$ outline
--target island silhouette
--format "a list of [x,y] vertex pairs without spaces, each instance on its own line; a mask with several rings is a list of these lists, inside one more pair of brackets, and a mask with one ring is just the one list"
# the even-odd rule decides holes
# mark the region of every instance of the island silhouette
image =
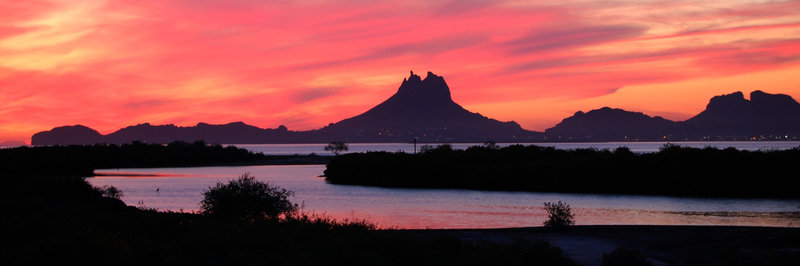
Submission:
[[201,140],[211,143],[244,144],[249,143],[320,143],[335,140],[350,142],[408,142],[413,140],[436,143],[451,142],[482,142],[486,141],[505,142],[596,141],[638,141],[721,140],[796,140],[800,134],[800,103],[788,95],[767,93],[759,90],[752,92],[748,101],[741,92],[712,97],[704,111],[685,121],[673,121],[640,113],[606,107],[586,112],[579,111],[543,132],[526,130],[514,121],[502,122],[465,109],[451,99],[451,91],[443,77],[428,71],[424,79],[412,72],[402,82],[396,93],[383,102],[359,115],[336,122],[319,129],[304,131],[293,131],[282,125],[276,128],[265,129],[239,122],[218,125],[199,123],[195,126],[183,127],[172,125],[153,125],[146,123],[127,127],[106,135],[83,125],[62,126],[33,134],[31,145],[54,145],[145,142],[150,143],[164,143]]

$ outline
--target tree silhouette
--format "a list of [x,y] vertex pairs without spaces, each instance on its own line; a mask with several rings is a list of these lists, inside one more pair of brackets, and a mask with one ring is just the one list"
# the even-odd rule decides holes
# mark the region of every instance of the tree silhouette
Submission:
[[326,145],[324,149],[326,151],[330,151],[334,153],[334,155],[338,155],[343,151],[348,151],[349,149],[348,145],[345,142],[341,141],[333,141]]

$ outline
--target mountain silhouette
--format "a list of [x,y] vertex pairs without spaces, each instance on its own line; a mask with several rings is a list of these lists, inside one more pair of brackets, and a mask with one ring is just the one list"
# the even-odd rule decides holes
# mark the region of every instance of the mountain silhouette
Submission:
[[800,131],[800,104],[791,97],[783,94],[770,94],[757,90],[750,93],[750,100],[745,99],[743,92],[737,92],[730,94],[713,97],[703,112],[679,124],[679,134],[684,137],[711,137],[724,136],[744,139],[749,137],[797,135]]
[[540,133],[524,130],[515,122],[501,122],[467,110],[452,100],[450,89],[443,77],[428,72],[424,79],[412,72],[409,77],[404,79],[397,92],[385,101],[362,114],[324,127],[319,131],[332,135],[337,136],[346,141],[377,141],[384,140],[407,141],[414,138],[428,142],[482,142],[487,140],[504,141],[517,141],[535,136]]
[[210,143],[242,144],[251,143],[276,143],[291,142],[292,134],[284,125],[274,129],[263,129],[240,122],[234,122],[229,124],[215,125],[201,123],[191,127],[181,127],[170,124],[166,125],[153,125],[146,123],[127,127],[106,135],[102,135],[96,131],[82,125],[59,127],[49,131],[45,131],[34,134],[31,141],[33,145],[58,145],[81,144],[108,143],[119,144],[140,141],[150,143],[169,143],[175,141],[188,141],[203,140]]
[[711,99],[704,111],[685,121],[675,122],[658,117],[651,117],[644,114],[606,107],[584,113],[580,111],[553,127],[545,130],[548,140],[563,141],[602,141],[651,140],[735,140],[768,139],[777,140],[796,139],[800,134],[800,104],[791,97],[783,94],[770,94],[758,90],[751,93],[750,100],[745,99],[742,92],[716,96]]
[[748,101],[741,92],[712,97],[704,111],[686,121],[674,122],[657,116],[653,117],[640,113],[606,107],[588,112],[577,112],[543,133],[525,130],[515,122],[502,122],[467,110],[452,100],[450,89],[443,77],[428,72],[424,79],[412,72],[409,77],[403,80],[396,93],[378,105],[359,115],[345,119],[316,130],[302,131],[292,131],[283,126],[273,129],[263,129],[240,122],[217,125],[202,123],[189,127],[181,127],[173,125],[153,125],[146,123],[127,127],[104,136],[91,128],[80,125],[58,127],[34,134],[31,140],[31,145],[52,145],[143,142],[154,143],[167,143],[178,140],[185,141],[203,140],[210,143],[244,144],[251,143],[321,143],[337,140],[352,142],[408,142],[414,139],[424,142],[481,142],[489,140],[500,142],[672,140],[728,140],[767,139],[797,139],[800,134],[800,104],[788,95],[767,93],[760,91],[752,92]]
[[203,140],[212,143],[229,143],[233,144],[254,143],[261,143],[271,140],[286,140],[289,134],[288,129],[284,126],[280,126],[275,129],[263,129],[240,122],[234,122],[221,125],[213,125],[205,123],[199,123],[195,126],[191,127],[180,127],[173,125],[164,125],[154,126],[147,123],[128,127],[121,129],[106,136],[106,141],[110,143],[125,143],[134,140],[138,140],[153,143],[168,143],[177,140]]
[[31,145],[66,145],[70,144],[81,145],[88,145],[103,142],[103,136],[98,131],[82,125],[74,125],[70,126],[63,126],[54,128],[49,131],[38,132],[32,136]]
[[651,117],[641,113],[603,107],[604,108],[594,110],[584,113],[580,111],[576,112],[573,116],[566,118],[555,126],[546,130],[545,133],[548,137],[555,140],[574,141],[594,141],[617,140],[657,140],[664,139],[676,124],[675,122],[657,116]]
[[0,142],[0,148],[3,147],[14,147],[23,146],[27,146],[27,143],[23,142],[24,141],[12,140],[7,140],[9,141],[4,141]]
[[247,143],[318,143],[340,140],[351,142],[408,142],[415,138],[421,142],[481,142],[489,140],[500,142],[511,142],[534,141],[541,138],[541,133],[524,130],[515,122],[501,122],[467,110],[452,100],[449,86],[442,77],[429,72],[424,79],[412,72],[410,76],[403,81],[395,94],[380,104],[360,115],[337,122],[317,130],[303,131],[289,131],[284,125],[274,129],[263,129],[240,122],[218,125],[200,123],[191,127],[181,127],[173,125],[153,125],[146,123],[127,127],[104,136],[85,126],[60,127],[37,133],[31,138],[32,145],[53,145],[107,143],[126,143],[134,141],[141,141],[151,143],[167,143],[178,140],[186,141],[203,140],[210,143],[242,144]]

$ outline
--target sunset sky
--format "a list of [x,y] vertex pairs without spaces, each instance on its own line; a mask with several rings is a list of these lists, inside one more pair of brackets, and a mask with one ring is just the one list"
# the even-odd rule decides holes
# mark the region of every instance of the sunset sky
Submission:
[[527,129],[542,131],[575,112],[609,106],[682,121],[703,110],[711,96],[740,91],[760,90],[800,97],[800,1],[627,1],[469,1],[314,1],[174,0],[142,1],[24,0],[0,2],[0,141],[18,140],[28,142],[33,133],[64,125],[83,124],[106,134],[126,126],[145,122],[186,126],[202,122],[218,124],[239,121],[267,129],[285,125],[292,130],[314,129],[361,113],[392,95],[411,69],[422,74],[429,70],[446,78],[455,100],[467,109],[500,120],[514,120]]

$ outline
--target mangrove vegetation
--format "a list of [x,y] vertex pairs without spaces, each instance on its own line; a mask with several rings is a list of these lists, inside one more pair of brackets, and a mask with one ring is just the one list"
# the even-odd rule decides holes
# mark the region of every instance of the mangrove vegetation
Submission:
[[436,147],[424,147],[422,152],[417,154],[382,152],[354,153],[337,156],[328,163],[324,174],[329,183],[390,187],[423,188],[449,188],[487,190],[619,194],[634,194],[709,197],[737,197],[800,198],[800,193],[793,184],[799,179],[794,173],[800,158],[800,148],[771,151],[750,151],[733,149],[695,148],[666,145],[658,152],[638,154],[625,147],[609,150],[585,149],[563,150],[550,147],[515,145],[502,148],[489,144],[467,148],[463,150],[457,150],[448,145]]

